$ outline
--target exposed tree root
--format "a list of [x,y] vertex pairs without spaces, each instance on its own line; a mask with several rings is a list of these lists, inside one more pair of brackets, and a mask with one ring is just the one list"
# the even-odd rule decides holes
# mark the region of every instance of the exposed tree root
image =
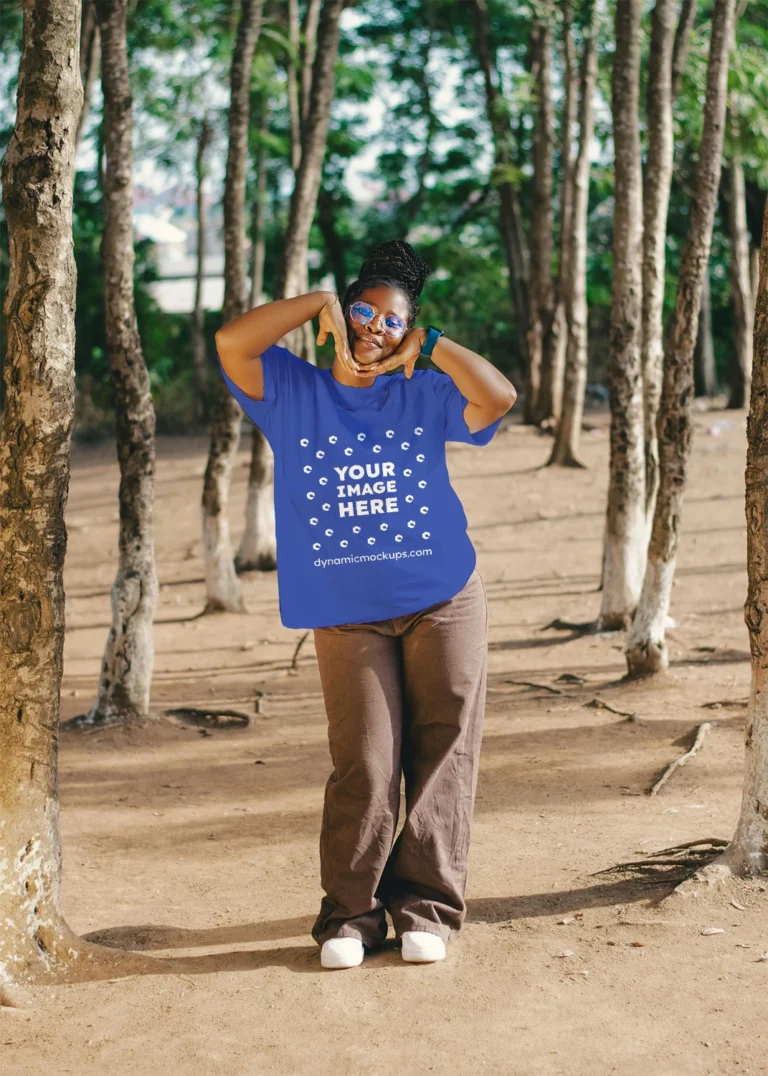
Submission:
[[603,709],[620,716],[624,717],[630,721],[638,721],[638,716],[636,712],[632,712],[622,711],[612,706],[599,698],[596,697],[584,704],[585,708]]
[[659,778],[648,790],[649,796],[655,796],[667,782],[675,771],[683,766],[700,751],[705,736],[716,723],[712,722],[705,722],[697,727],[693,743],[689,750],[675,760],[664,770]]
[[572,622],[564,620],[560,618],[556,618],[538,630],[543,631],[549,630],[570,631],[585,634],[594,634],[597,630],[597,620],[586,622]]
[[297,644],[289,667],[289,671],[294,672],[298,671],[298,658],[300,651],[310,633],[307,629],[301,636]]
[[555,688],[545,684],[525,681],[511,680],[506,680],[503,682],[519,686],[524,686],[533,689],[541,689],[556,695],[563,695],[564,693],[561,689]]
[[660,850],[641,860],[618,864],[595,873],[593,876],[612,874],[624,874],[659,884],[677,886],[685,882],[722,855],[723,850],[729,842],[719,838],[711,838],[686,843]]
[[216,729],[229,728],[241,728],[249,726],[251,722],[251,716],[244,712],[232,709],[201,709],[188,707],[165,710],[166,715],[175,719],[184,724]]

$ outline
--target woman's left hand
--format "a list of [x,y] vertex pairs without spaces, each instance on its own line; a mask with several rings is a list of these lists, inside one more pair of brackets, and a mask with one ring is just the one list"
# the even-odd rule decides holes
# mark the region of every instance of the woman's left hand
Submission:
[[372,372],[377,374],[384,373],[403,364],[405,377],[410,380],[416,362],[424,342],[425,332],[423,328],[416,327],[404,336],[400,344],[394,353],[381,361],[365,366],[365,373]]

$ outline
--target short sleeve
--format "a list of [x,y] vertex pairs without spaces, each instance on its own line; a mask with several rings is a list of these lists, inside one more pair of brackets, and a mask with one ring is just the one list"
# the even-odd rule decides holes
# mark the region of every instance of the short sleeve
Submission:
[[298,373],[295,364],[305,365],[300,358],[287,349],[276,345],[270,345],[261,355],[264,386],[264,397],[260,400],[253,399],[243,392],[227,374],[219,361],[222,376],[230,392],[240,405],[247,416],[268,436],[272,432],[279,413],[286,407],[290,406],[291,388]]
[[474,433],[469,431],[464,415],[464,410],[469,401],[460,391],[450,376],[442,372],[429,370],[431,382],[439,403],[443,407],[445,414],[445,441],[454,441],[479,446],[488,445],[499,428],[501,417],[482,429]]

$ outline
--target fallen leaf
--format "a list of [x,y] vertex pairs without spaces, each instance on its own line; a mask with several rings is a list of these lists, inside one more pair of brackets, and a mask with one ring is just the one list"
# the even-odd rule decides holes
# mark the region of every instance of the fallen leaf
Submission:
[[721,928],[709,927],[711,928],[706,928],[701,931],[701,936],[711,936],[725,933],[725,929]]
[[572,957],[576,954],[572,950],[566,949],[554,955],[557,957],[563,959]]
[[734,899],[732,899],[730,903],[735,908],[739,910],[745,910],[745,907]]
[[631,941],[633,942],[629,943],[631,947],[644,947],[644,943],[637,941]]

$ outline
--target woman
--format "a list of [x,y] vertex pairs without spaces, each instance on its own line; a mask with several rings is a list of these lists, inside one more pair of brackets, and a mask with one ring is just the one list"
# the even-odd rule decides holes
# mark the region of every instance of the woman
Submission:
[[[430,270],[411,246],[398,240],[377,246],[342,299],[323,291],[267,303],[229,322],[215,336],[226,385],[274,449],[278,582],[282,623],[291,628],[312,628],[326,708],[333,770],[326,786],[320,842],[321,880],[325,894],[313,931],[324,967],[351,968],[387,937],[387,910],[407,961],[431,962],[445,957],[445,943],[458,933],[465,915],[466,866],[486,687],[487,604],[464,511],[447,475],[445,441],[488,444],[517,396],[512,385],[491,363],[432,328],[416,327],[417,300]],[[318,345],[332,333],[336,356],[330,369],[317,369],[274,342],[319,314]],[[406,820],[395,844],[402,770],[405,779]],[[439,370],[413,368],[420,354],[430,357]]]

